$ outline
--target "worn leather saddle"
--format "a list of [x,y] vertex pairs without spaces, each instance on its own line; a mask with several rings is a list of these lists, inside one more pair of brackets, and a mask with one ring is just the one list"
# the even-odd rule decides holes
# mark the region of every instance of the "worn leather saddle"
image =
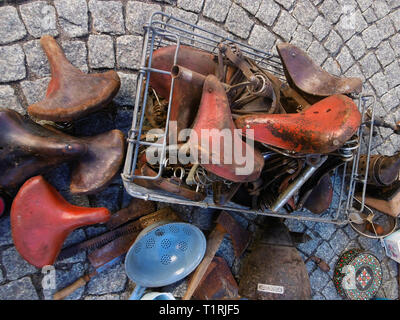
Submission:
[[[169,46],[158,49],[154,51],[151,60],[151,67],[153,68],[170,72],[173,66],[177,64],[183,67],[203,75],[215,74],[217,69],[217,64],[214,60],[214,55],[204,51],[187,46],[180,45],[177,56],[175,61],[176,46]],[[171,124],[169,128],[171,134],[179,134],[182,129],[190,128],[196,114],[202,93],[202,84],[197,82],[187,81],[187,79],[175,79],[170,112],[170,116],[169,120]],[[154,72],[152,71],[149,82],[151,86],[162,98],[169,99],[172,78],[171,75]],[[171,126],[176,120],[176,127]]]
[[120,130],[114,130],[91,137],[75,138],[59,131],[49,126],[42,126],[12,110],[0,108],[0,186],[5,189],[19,186],[27,179],[65,162],[73,162],[70,189],[73,194],[90,194],[100,191],[108,185],[118,172],[123,160],[125,147],[124,136]]
[[33,104],[28,107],[28,114],[39,119],[61,122],[64,121],[71,121],[82,117],[103,107],[109,103],[117,93],[120,87],[120,80],[118,74],[113,70],[102,73],[87,74],[75,67],[68,61],[59,45],[53,37],[46,35],[40,39],[41,45],[49,60],[51,71],[51,80],[48,86],[46,96],[42,101]]
[[[242,140],[235,126],[232,116],[227,96],[223,84],[213,75],[208,75],[204,82],[201,101],[191,132],[188,143],[195,156],[198,156],[197,162],[208,171],[222,178],[235,182],[246,182],[255,181],[260,175],[264,164],[264,160],[260,152]],[[215,143],[219,144],[219,148],[214,148]]]
[[276,147],[287,150],[301,153],[312,154],[322,154],[331,152],[339,148],[349,139],[353,136],[361,124],[361,115],[355,103],[348,97],[344,95],[333,95],[314,104],[305,110],[299,113],[283,114],[267,114],[249,115],[240,117],[235,121],[238,128],[242,128],[242,133],[246,136],[246,131],[250,129],[254,130],[254,140]]
[[294,88],[298,89],[310,103],[314,103],[322,98],[337,94],[343,94],[360,93],[362,90],[362,81],[360,78],[350,77],[341,77],[335,76],[325,71],[319,66],[303,51],[299,48],[289,43],[281,43],[277,45],[277,49],[280,56],[288,83]]
[[31,264],[39,268],[47,265],[51,265],[55,262],[65,240],[70,233],[75,229],[84,226],[107,222],[110,217],[110,211],[106,208],[92,208],[80,207],[69,204],[57,191],[54,187],[44,180],[43,176],[37,176],[27,180],[20,189],[13,202],[11,210],[11,226],[12,236],[16,249],[23,258]]

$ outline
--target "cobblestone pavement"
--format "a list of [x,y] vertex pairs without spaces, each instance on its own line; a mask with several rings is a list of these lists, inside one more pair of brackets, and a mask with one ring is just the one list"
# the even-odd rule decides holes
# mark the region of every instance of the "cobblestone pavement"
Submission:
[[[109,108],[77,122],[75,135],[91,135],[115,128],[121,129],[126,133],[130,126],[135,92],[135,78],[139,63],[143,26],[152,11],[160,10],[247,43],[263,50],[276,52],[275,44],[280,41],[289,41],[305,50],[326,70],[336,75],[356,76],[363,78],[365,90],[372,92],[377,96],[376,112],[390,121],[400,120],[400,82],[400,1],[396,0],[183,0],[102,1],[92,0],[4,1],[0,2],[0,106],[26,113],[26,106],[43,98],[49,79],[49,65],[39,43],[40,36],[47,33],[55,36],[64,49],[67,57],[73,64],[85,72],[95,72],[111,69],[117,70],[122,82],[121,89]],[[345,248],[358,247],[370,250],[383,262],[384,284],[379,295],[397,299],[397,264],[386,257],[379,242],[358,236],[349,226],[339,227],[329,224],[290,221],[286,222],[292,231],[306,231],[313,240],[297,246],[304,259],[315,254],[329,263],[331,271],[325,274],[311,262],[307,263],[314,299],[339,299],[332,282],[332,269],[339,255]],[[9,216],[0,219],[0,299],[50,299],[53,290],[42,290],[43,273],[25,262],[16,251],[11,238]],[[69,166],[64,165],[46,174],[46,178],[72,203],[85,206],[105,206],[114,212],[128,203],[130,198],[125,192],[120,177],[116,178],[108,189],[95,196],[71,196],[68,191]],[[67,299],[126,299],[134,286],[126,277],[122,263],[93,278],[85,287],[76,291]],[[55,264],[57,288],[63,288],[87,272],[89,267],[85,252]],[[384,128],[374,140],[373,152],[390,155],[400,148],[400,139]],[[189,207],[174,207],[190,221],[198,225],[209,223],[212,216],[209,212]],[[68,245],[103,232],[106,228],[97,226],[75,230],[66,241]],[[228,238],[218,253],[225,257],[235,272],[237,264],[232,257],[232,248]],[[186,283],[182,281],[174,290],[179,297]],[[354,28],[347,28],[349,16],[354,17]]]

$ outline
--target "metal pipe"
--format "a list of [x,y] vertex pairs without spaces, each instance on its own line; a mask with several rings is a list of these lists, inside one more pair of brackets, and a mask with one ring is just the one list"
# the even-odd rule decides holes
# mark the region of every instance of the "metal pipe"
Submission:
[[317,164],[313,165],[308,165],[296,179],[293,183],[289,185],[287,189],[282,193],[280,195],[273,205],[271,207],[271,211],[275,212],[279,211],[288,201],[300,188],[312,175],[326,160],[328,156],[323,156]]

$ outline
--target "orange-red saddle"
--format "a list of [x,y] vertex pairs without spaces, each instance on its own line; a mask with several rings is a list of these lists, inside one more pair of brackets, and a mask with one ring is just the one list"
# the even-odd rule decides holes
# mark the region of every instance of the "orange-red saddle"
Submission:
[[31,264],[39,268],[47,265],[51,265],[55,262],[65,240],[70,233],[75,229],[83,226],[104,223],[109,220],[110,216],[109,210],[105,208],[92,208],[80,207],[69,204],[42,176],[37,176],[26,181],[19,191],[12,204],[11,211],[11,222],[12,236],[16,249],[23,258]]

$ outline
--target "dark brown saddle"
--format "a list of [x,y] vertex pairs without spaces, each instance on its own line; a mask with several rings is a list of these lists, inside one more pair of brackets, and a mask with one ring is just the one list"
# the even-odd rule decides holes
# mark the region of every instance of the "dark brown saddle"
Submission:
[[42,126],[12,110],[0,108],[0,187],[7,188],[17,187],[27,179],[43,172],[62,163],[70,161],[74,163],[71,178],[71,192],[75,194],[90,194],[105,188],[117,173],[123,161],[125,146],[123,133],[117,129],[96,136],[79,138],[72,137],[49,126]]
[[281,59],[287,80],[291,86],[301,91],[310,103],[313,103],[325,97],[337,94],[343,94],[360,93],[362,89],[362,81],[360,78],[350,77],[352,78],[335,76],[325,71],[319,66],[303,51],[294,45],[287,43],[281,43],[276,46]]
[[242,133],[246,135],[247,130],[253,130],[254,136],[254,140],[264,143],[268,145],[295,152],[310,154],[322,154],[331,152],[341,147],[349,139],[355,134],[361,124],[361,115],[355,103],[349,97],[342,95],[333,95],[316,103],[300,113],[286,114],[265,114],[251,115],[239,117],[236,121],[237,128],[242,128]]
[[118,74],[113,70],[102,73],[86,74],[72,65],[65,56],[62,50],[53,37],[46,35],[39,40],[48,58],[51,69],[51,80],[48,87],[45,99],[29,106],[27,111],[30,115],[39,119],[62,122],[76,119],[98,110],[111,101],[118,91],[120,87],[120,80]]

